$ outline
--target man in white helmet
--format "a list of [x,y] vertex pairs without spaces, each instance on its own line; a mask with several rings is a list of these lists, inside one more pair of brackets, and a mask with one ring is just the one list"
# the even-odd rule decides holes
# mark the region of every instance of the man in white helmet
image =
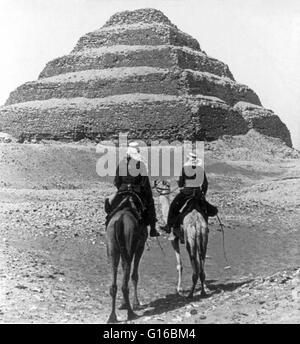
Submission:
[[[116,174],[114,180],[114,184],[118,190],[117,192],[110,201],[110,205],[106,204],[106,210],[109,216],[110,211],[118,204],[121,198],[119,192],[131,190],[138,195],[143,202],[146,209],[143,215],[144,220],[146,225],[150,225],[150,236],[153,237],[161,235],[156,231],[156,214],[152,192],[149,178],[147,168],[140,153],[139,147],[137,142],[131,142],[128,148],[126,157],[122,160],[117,168]],[[136,175],[136,171],[140,172]]]
[[206,175],[203,167],[203,163],[201,159],[198,159],[196,153],[190,152],[187,157],[188,159],[184,165],[179,179],[178,184],[180,191],[175,197],[170,206],[168,216],[167,225],[160,228],[170,234],[174,226],[181,208],[182,208],[187,200],[191,197],[196,197],[204,204],[207,209],[208,206],[210,213],[204,214],[207,216],[214,216],[212,211],[218,211],[215,207],[211,205],[205,200],[205,196],[207,192],[208,187],[208,183]]

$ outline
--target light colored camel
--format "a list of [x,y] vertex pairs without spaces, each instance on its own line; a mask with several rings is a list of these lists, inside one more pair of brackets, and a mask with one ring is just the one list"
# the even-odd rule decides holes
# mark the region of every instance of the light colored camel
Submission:
[[[183,227],[186,247],[190,260],[193,272],[192,277],[192,287],[188,297],[192,298],[199,276],[201,283],[201,295],[205,295],[204,283],[205,279],[205,275],[204,266],[208,240],[208,224],[201,212],[200,207],[195,200],[194,205],[195,208],[185,216],[183,222]],[[165,181],[163,182],[156,182],[155,187],[159,194],[159,201],[161,206],[162,216],[165,223],[167,222],[168,213],[171,201],[170,198],[170,184]],[[182,293],[182,276],[183,268],[180,251],[180,245],[179,238],[177,237],[171,241],[172,245],[175,252],[176,262],[177,263],[176,268],[178,272],[177,292]]]

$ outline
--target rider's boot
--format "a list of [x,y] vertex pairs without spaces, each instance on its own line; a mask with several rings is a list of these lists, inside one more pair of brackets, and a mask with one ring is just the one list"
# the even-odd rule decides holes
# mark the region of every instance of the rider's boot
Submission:
[[171,228],[168,224],[164,224],[166,225],[160,226],[160,229],[168,234],[172,233],[171,232]]
[[107,214],[105,220],[105,227],[107,227],[109,218],[111,211],[111,205],[109,199],[110,198],[106,198],[104,202],[104,206],[106,214]]
[[177,238],[176,237],[173,232],[173,228],[171,228],[171,231],[168,238],[169,241],[173,241]]
[[160,236],[160,233],[156,230],[155,223],[151,223],[150,226],[150,237],[156,237]]
[[109,198],[105,198],[104,205],[105,212],[108,214],[111,212],[111,207],[110,203]]
[[[169,241],[172,241],[176,239],[177,238],[179,238],[181,244],[184,244],[185,242],[184,237],[184,233],[182,229],[180,228],[176,228],[172,227],[171,230],[171,232],[168,238]],[[176,236],[174,232],[176,231]]]

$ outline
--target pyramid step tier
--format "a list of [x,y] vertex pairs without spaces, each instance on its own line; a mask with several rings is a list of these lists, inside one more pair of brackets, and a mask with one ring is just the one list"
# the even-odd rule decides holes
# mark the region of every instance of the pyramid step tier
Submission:
[[163,45],[161,46],[122,46],[106,47],[91,49],[86,49],[77,53],[67,55],[53,60],[49,62],[39,76],[41,78],[72,72],[93,69],[102,69],[120,67],[134,67],[145,66],[163,68],[171,68],[178,67],[184,69],[190,69],[198,71],[207,72],[235,80],[227,65],[222,62],[208,56],[205,53],[188,48]]
[[154,23],[152,22],[167,24],[172,26],[176,28],[176,27],[169,19],[169,18],[160,11],[154,8],[142,8],[132,11],[124,11],[118,12],[111,16],[108,20],[103,27],[113,26],[125,24],[148,23]]
[[22,102],[37,100],[44,100],[52,98],[72,98],[76,97],[99,98],[108,96],[135,93],[150,93],[177,95],[201,95],[214,96],[223,100],[230,105],[233,105],[239,101],[244,101],[255,104],[261,105],[259,98],[249,87],[237,83],[227,78],[223,78],[209,73],[201,72],[196,72],[192,70],[172,69],[174,70],[150,67],[121,67],[117,68],[100,70],[90,70],[63,74],[26,83],[11,93],[6,105]]
[[35,101],[0,107],[0,131],[9,133],[18,138],[42,138],[64,140],[77,140],[85,137],[100,140],[112,139],[120,132],[129,132],[129,137],[142,139],[147,141],[156,139],[177,140],[195,139],[200,140],[213,140],[224,134],[236,135],[246,133],[248,129],[246,122],[238,111],[233,109],[217,98],[200,96],[184,97],[150,94],[131,94],[130,98],[126,95],[94,99],[83,98],[65,99],[51,99],[43,101]]
[[292,143],[290,133],[287,127],[273,111],[256,105],[245,102],[238,102],[234,107],[234,109],[239,111],[242,115],[250,129],[254,129],[260,133],[265,135],[274,137],[279,138],[283,141],[290,147],[292,147]]
[[132,138],[177,140],[196,139],[214,140],[225,134],[232,135],[244,134],[252,128],[265,135],[279,138],[291,147],[290,132],[274,112],[263,108],[257,94],[248,87],[235,81],[227,65],[206,55],[196,39],[181,31],[161,12],[154,9],[141,9],[117,13],[110,18],[102,28],[81,37],[71,53],[48,63],[37,81],[25,83],[12,92],[4,107],[0,107],[0,131],[19,137],[21,141],[25,138],[49,138],[61,140],[78,140],[86,137],[97,140],[109,139],[116,136],[121,131],[128,131]]
[[109,26],[89,33],[81,37],[72,52],[76,52],[92,48],[97,48],[105,46],[124,45],[151,45],[155,46],[162,45],[170,45],[188,47],[200,51],[200,46],[197,40],[191,36],[177,29],[176,27],[160,23],[153,23],[145,24],[140,23],[136,24]]

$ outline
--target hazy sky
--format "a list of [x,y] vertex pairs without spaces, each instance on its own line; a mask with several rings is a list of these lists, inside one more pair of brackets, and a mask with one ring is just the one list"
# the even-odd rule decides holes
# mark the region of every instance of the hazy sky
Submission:
[[300,150],[300,4],[300,0],[147,0],[9,0],[0,0],[0,40],[1,46],[0,69],[1,80],[0,85],[0,104],[4,103],[11,91],[24,82],[37,79],[38,75],[49,60],[69,53],[82,35],[99,28],[114,12],[147,7],[154,7],[164,12],[181,30],[190,34],[198,40],[202,49],[209,55],[228,64],[236,80],[249,86],[257,92],[264,106],[273,110],[287,125],[291,132],[294,146]]

